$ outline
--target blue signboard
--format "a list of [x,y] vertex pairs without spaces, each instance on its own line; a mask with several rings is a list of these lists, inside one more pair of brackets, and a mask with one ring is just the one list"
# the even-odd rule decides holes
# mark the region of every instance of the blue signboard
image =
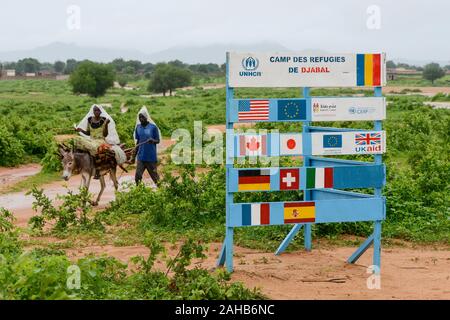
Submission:
[[[233,98],[234,89],[230,84],[230,72],[234,72],[232,85],[243,87],[248,86],[273,87],[281,83],[291,87],[287,76],[282,81],[269,77],[258,82],[236,79],[236,70],[229,69],[243,66],[234,62],[230,64],[230,54],[227,52],[226,125],[227,130],[226,151],[227,164],[226,169],[226,234],[217,265],[226,265],[229,272],[233,271],[233,230],[237,227],[265,226],[289,224],[295,225],[275,253],[282,253],[300,230],[304,228],[305,250],[311,250],[311,224],[316,223],[330,223],[368,221],[374,221],[374,233],[349,257],[348,262],[353,264],[373,243],[374,249],[373,258],[374,272],[380,272],[381,223],[385,218],[386,203],[381,191],[385,183],[385,167],[381,160],[386,148],[386,137],[381,125],[386,113],[386,105],[381,93],[381,86],[385,77],[384,54],[365,54],[349,55],[348,65],[342,67],[356,70],[350,79],[347,72],[340,72],[338,68],[332,78],[324,79],[324,83],[344,81],[347,85],[357,81],[357,85],[374,86],[374,97],[311,97],[309,87],[303,87],[303,98]],[[296,201],[277,202],[235,203],[233,194],[239,192],[267,192],[297,190],[303,191],[303,198]],[[303,167],[296,167],[234,168],[234,159],[247,159],[276,156],[303,156]],[[289,133],[273,131],[234,132],[234,124],[240,122],[302,122],[302,131]],[[311,126],[313,121],[374,121],[373,130]],[[260,59],[250,53],[234,54],[233,58],[244,56],[243,67],[254,70],[249,75],[245,74],[239,76],[257,76]],[[341,155],[373,155],[374,162],[346,160],[330,157]],[[374,190],[371,194],[347,191],[356,188],[369,188]],[[322,85],[317,79],[310,79],[304,74],[301,82]],[[375,67],[367,69],[359,66],[364,60],[373,61]],[[267,67],[266,72],[275,70]]]

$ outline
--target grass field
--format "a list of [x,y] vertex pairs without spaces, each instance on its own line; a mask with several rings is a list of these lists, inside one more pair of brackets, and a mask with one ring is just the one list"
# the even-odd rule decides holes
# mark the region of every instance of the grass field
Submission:
[[400,75],[394,80],[389,80],[388,83],[389,86],[405,86],[422,87],[431,86],[442,87],[446,87],[450,86],[450,75],[446,75],[442,78],[435,80],[433,85],[431,81],[423,79],[421,75]]

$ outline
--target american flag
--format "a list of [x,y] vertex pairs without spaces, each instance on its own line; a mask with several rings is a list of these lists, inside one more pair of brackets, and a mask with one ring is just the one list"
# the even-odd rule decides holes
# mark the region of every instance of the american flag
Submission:
[[356,134],[355,137],[355,141],[356,145],[377,145],[381,143],[381,133],[366,133],[362,134]]
[[240,100],[238,106],[238,121],[259,120],[269,120],[269,100]]

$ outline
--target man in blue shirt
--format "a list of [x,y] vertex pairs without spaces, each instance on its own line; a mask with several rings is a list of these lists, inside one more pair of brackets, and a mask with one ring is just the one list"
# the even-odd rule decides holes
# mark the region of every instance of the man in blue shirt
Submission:
[[135,176],[136,186],[142,181],[143,174],[146,168],[153,181],[158,185],[159,177],[157,171],[157,145],[160,141],[159,132],[157,126],[149,122],[147,118],[144,114],[140,113],[139,118],[140,124],[137,125],[135,133],[135,137],[139,146],[136,151],[137,157],[137,166]]

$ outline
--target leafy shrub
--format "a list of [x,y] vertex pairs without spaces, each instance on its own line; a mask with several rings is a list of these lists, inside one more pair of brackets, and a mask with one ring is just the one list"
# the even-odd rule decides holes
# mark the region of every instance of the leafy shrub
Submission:
[[19,243],[18,234],[13,223],[15,219],[12,213],[4,208],[0,208],[0,266],[3,259],[12,256],[16,256],[21,250],[20,241]]
[[31,191],[27,194],[31,194],[35,199],[33,203],[33,209],[37,211],[39,208],[42,214],[31,217],[29,223],[33,230],[41,231],[46,224],[54,221],[55,223],[51,230],[59,233],[63,233],[74,229],[83,231],[96,230],[103,230],[103,226],[96,215],[91,219],[92,208],[90,204],[90,194],[86,188],[81,188],[79,194],[75,194],[70,190],[67,195],[57,196],[64,201],[58,208],[54,207],[51,200],[43,193],[43,189],[38,189],[34,186]]
[[47,173],[54,172],[58,172],[62,170],[62,163],[60,158],[57,144],[54,142],[52,143],[51,143],[45,155],[41,161],[42,169],[42,171]]
[[142,185],[133,188],[128,192],[118,192],[115,200],[105,214],[113,216],[123,216],[129,214],[142,214],[142,228],[148,229],[155,225],[166,228],[174,228],[189,229],[211,222],[223,223],[225,210],[225,189],[224,185],[225,173],[224,168],[219,166],[204,174],[196,173],[193,166],[187,166],[180,169],[179,177],[168,173],[164,174],[159,184],[159,188],[155,190],[149,189]]
[[[127,265],[111,257],[104,256],[100,257],[89,255],[75,262],[71,262],[63,251],[41,248],[36,248],[30,251],[24,252],[16,233],[15,229],[0,233],[0,300],[22,299],[26,300],[37,299],[177,299],[259,299],[264,297],[258,289],[249,290],[240,283],[229,283],[230,278],[228,273],[222,270],[211,275],[207,270],[197,267],[189,269],[192,259],[203,257],[203,247],[191,239],[182,244],[179,253],[167,262],[167,272],[153,270],[154,262],[163,249],[159,239],[151,238],[147,242],[150,251],[149,258],[138,257],[132,258],[138,269],[127,272]],[[78,266],[80,273],[80,286],[69,287],[68,282],[73,274],[69,272],[71,266]]]
[[14,166],[23,163],[23,158],[25,153],[23,144],[18,140],[16,138],[8,129],[4,124],[0,124],[0,166]]

